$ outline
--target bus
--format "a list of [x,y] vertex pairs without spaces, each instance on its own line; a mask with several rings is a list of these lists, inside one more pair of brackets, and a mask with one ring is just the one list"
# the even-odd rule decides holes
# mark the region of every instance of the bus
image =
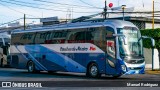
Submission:
[[10,44],[11,35],[5,32],[1,32],[0,35],[0,67],[3,67],[9,65],[9,60],[8,62],[7,55],[8,57],[9,53],[10,48],[9,50]]
[[103,74],[115,77],[120,77],[121,75],[134,74],[145,74],[145,62],[142,42],[140,30],[133,24],[131,22],[118,20],[105,20],[102,22],[92,22],[90,21],[86,22],[82,22],[62,24],[55,25],[51,26],[41,27],[25,30],[16,30],[11,33],[11,48],[10,52],[11,58],[11,65],[16,68],[23,69],[28,69],[28,72],[37,72],[42,71],[55,72],[59,71],[64,72],[69,72],[86,73],[87,76],[92,77],[99,77]]

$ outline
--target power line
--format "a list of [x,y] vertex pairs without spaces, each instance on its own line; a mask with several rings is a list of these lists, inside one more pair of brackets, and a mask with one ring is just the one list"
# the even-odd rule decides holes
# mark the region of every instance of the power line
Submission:
[[[21,3],[21,4],[37,5],[37,6],[47,6],[48,7],[48,6],[53,6],[53,5],[47,5],[42,3],[30,3],[30,2],[23,2],[23,1],[18,1],[18,0],[8,0],[12,2]],[[79,9],[82,9],[83,8],[83,9],[85,8],[85,9],[93,9],[93,7],[82,7],[82,6],[79,6],[79,7],[77,6],[73,8],[79,8]],[[66,7],[68,7],[68,6],[65,6],[64,5],[62,6],[62,4],[60,4],[61,5],[61,8],[59,6],[58,9],[66,9]],[[99,8],[96,8],[96,9],[99,9]],[[51,4],[51,3],[48,3]],[[57,9],[57,6],[56,6]],[[45,2],[46,2],[46,1]],[[54,3],[55,4],[55,3]],[[58,4],[59,5],[59,4]],[[63,8],[62,8],[63,7]],[[81,8],[80,7],[81,7]],[[95,9],[95,8],[94,9]]]
[[[33,5],[42,6],[52,6],[54,5],[49,5],[36,3],[25,2],[16,0],[9,0],[9,1],[18,3],[25,4]],[[62,8],[59,8],[59,9],[63,9]],[[67,8],[63,8],[64,9],[65,9]],[[57,8],[57,7],[56,6],[56,8]]]
[[49,9],[38,7],[29,5],[21,4],[13,2],[11,2],[0,0],[2,2],[3,2],[16,5],[23,6],[27,7],[40,9],[49,10],[57,11],[61,11],[66,12],[62,10]]
[[0,3],[1,5],[8,8],[9,9],[19,13],[24,14],[24,13],[16,10],[12,8],[11,8],[8,6],[4,4]]
[[[22,4],[17,3],[13,2],[11,2],[0,0],[2,2],[3,2],[16,5],[28,7],[33,8],[47,10],[55,11],[68,12],[66,10],[62,10],[54,9],[45,8],[34,6]],[[74,11],[74,13],[98,13],[96,12],[78,12]]]
[[0,26],[4,26],[3,25],[11,23],[22,19],[24,18],[20,18],[9,22],[0,24]]
[[34,3],[26,2],[15,0],[9,0],[9,1],[22,3],[25,4],[23,3],[27,4],[38,5],[46,5],[44,4],[40,4]]
[[4,4],[0,3],[1,5],[8,8],[9,9],[19,13],[28,15],[29,16],[38,17],[33,15],[27,14],[25,13],[14,9],[9,7],[10,6],[8,6]]
[[78,0],[85,4],[95,8],[103,9],[104,8],[97,7],[88,3],[84,2],[83,0]]
[[32,0],[34,1],[43,2],[43,3],[56,4],[62,5],[65,6],[63,5],[67,6],[78,7],[83,7],[84,9],[84,7],[88,8],[92,8],[93,9],[94,8],[101,9],[103,8],[99,8],[91,6],[84,6],[80,5],[68,4],[60,3],[48,1],[40,0]]

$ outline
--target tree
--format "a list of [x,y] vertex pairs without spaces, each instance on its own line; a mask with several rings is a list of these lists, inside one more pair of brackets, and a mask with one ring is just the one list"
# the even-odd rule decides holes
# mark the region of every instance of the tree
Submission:
[[[153,30],[154,29],[149,29],[141,30],[141,32],[142,36],[146,36],[151,37],[155,40],[155,44],[154,49],[155,47],[158,51],[159,55],[159,63],[160,61],[160,28],[155,29]],[[143,46],[146,48],[152,48],[151,43],[152,42],[148,39],[144,39],[146,40],[143,40]]]

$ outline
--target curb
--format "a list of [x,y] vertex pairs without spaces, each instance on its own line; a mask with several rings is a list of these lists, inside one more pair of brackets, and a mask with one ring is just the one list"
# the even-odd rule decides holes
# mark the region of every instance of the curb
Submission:
[[152,70],[154,71],[150,70],[146,70],[145,73],[148,74],[159,74],[160,76],[160,70]]

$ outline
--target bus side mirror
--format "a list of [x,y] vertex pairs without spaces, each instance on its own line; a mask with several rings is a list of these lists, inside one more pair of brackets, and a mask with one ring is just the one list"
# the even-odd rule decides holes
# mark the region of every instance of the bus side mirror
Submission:
[[113,34],[113,36],[118,37],[122,37],[124,44],[125,45],[127,45],[126,39],[124,38],[126,38],[125,35],[121,34]]
[[143,37],[139,38],[138,42],[142,39],[150,39],[152,43],[152,47],[156,46],[155,45],[155,40],[151,37],[145,36],[141,36]]

